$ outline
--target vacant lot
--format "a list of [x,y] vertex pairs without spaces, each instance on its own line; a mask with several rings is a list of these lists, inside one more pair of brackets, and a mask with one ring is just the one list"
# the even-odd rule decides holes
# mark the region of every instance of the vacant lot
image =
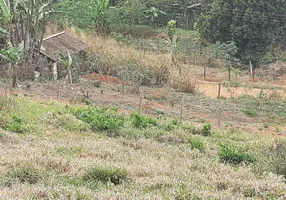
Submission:
[[280,136],[263,135],[244,131],[239,128],[232,126],[223,130],[215,130],[215,124],[211,124],[205,121],[193,121],[185,120],[181,123],[174,117],[154,115],[150,117],[133,113],[124,113],[114,108],[64,104],[39,98],[1,96],[0,135],[0,153],[1,157],[0,174],[0,199],[7,199],[247,199],[286,199],[285,168],[286,164],[285,139]]

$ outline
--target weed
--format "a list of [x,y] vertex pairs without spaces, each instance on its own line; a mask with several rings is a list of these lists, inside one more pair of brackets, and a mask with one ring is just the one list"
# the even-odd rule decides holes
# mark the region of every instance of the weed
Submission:
[[207,123],[204,123],[202,128],[201,131],[201,135],[206,136],[212,135],[211,134],[211,124],[209,122],[205,122]]
[[87,123],[82,121],[82,120],[77,119],[76,117],[71,114],[67,113],[59,113],[59,112],[49,116],[48,122],[55,126],[55,127],[63,129],[70,131],[77,132],[82,132],[86,131],[91,128],[90,127]]
[[268,123],[264,123],[263,126],[265,128],[269,128],[269,124]]
[[258,115],[256,111],[257,110],[255,110],[251,108],[247,107],[242,110],[246,115],[247,115],[251,117],[257,117]]
[[267,165],[271,166],[270,170],[275,173],[279,175],[283,175],[285,179],[286,177],[286,141],[283,141],[281,140],[276,142],[270,154],[270,157],[271,163],[267,163]]
[[170,131],[175,130],[178,126],[179,128],[179,121],[176,119],[174,119],[170,122],[172,123],[165,124],[163,127],[165,131]]
[[152,118],[148,116],[141,115],[137,113],[135,113],[131,115],[131,122],[134,127],[139,128],[147,128],[151,126],[155,126],[157,125],[157,121]]
[[19,116],[13,116],[11,121],[7,127],[5,128],[8,130],[12,132],[19,133],[23,133],[27,130],[23,123],[22,117],[21,119]]
[[89,106],[91,107],[83,108],[79,108],[74,111],[75,116],[79,119],[90,124],[92,129],[96,130],[105,131],[110,131],[108,132],[116,131],[122,127],[123,127],[125,120],[123,116],[119,113],[117,109],[111,108],[100,108]]
[[95,183],[101,183],[99,182],[106,183],[112,183],[116,185],[120,184],[127,179],[128,172],[124,169],[114,168],[108,168],[94,167],[89,169],[88,169],[84,175],[83,178],[84,181]]
[[8,171],[7,175],[6,175],[8,179],[17,180],[23,183],[35,184],[43,180],[43,172],[39,169],[29,164],[23,164],[25,165],[14,167],[13,167]]
[[198,149],[199,151],[203,151],[205,148],[204,143],[200,140],[197,138],[193,138],[193,137],[189,139],[189,143],[192,149]]
[[210,136],[211,134],[211,124],[209,122],[205,122],[201,128],[197,128],[192,125],[186,126],[187,125],[183,126],[183,129],[189,130],[191,133],[191,134],[195,135]]
[[230,147],[222,144],[220,144],[220,149],[219,156],[221,161],[236,165],[238,164],[245,163],[252,163],[256,161],[256,158],[253,156],[245,152],[234,147]]

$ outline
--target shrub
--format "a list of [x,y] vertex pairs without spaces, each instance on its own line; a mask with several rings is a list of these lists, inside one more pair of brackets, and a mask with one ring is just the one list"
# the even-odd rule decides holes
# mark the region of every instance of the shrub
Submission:
[[125,179],[126,181],[128,173],[126,170],[117,168],[108,168],[95,167],[88,169],[84,175],[83,178],[84,181],[92,182],[96,183],[100,182],[105,183],[112,183],[116,185],[121,184]]
[[204,144],[202,141],[197,138],[190,138],[189,141],[189,143],[192,149],[198,149],[199,151],[203,151],[205,149]]
[[202,128],[201,131],[201,135],[206,136],[212,135],[211,134],[211,125],[208,121],[207,123],[204,123]]
[[79,119],[90,124],[92,129],[94,129],[104,131],[116,131],[122,127],[123,127],[125,120],[123,116],[119,113],[117,109],[111,108],[102,108],[92,107],[93,106],[86,108],[81,108],[74,111],[75,116]]
[[220,149],[219,156],[221,161],[223,162],[230,163],[235,165],[243,163],[252,163],[256,161],[256,158],[248,153],[233,147],[229,147],[225,145],[221,144],[220,145]]
[[12,132],[19,133],[24,133],[26,131],[26,127],[24,126],[23,121],[20,117],[16,116],[13,116],[11,121],[7,127],[5,128],[8,130]]
[[35,184],[39,182],[43,179],[43,175],[42,171],[35,167],[29,164],[25,164],[25,165],[17,167],[14,167],[9,170],[6,176],[7,176],[8,179],[17,180],[23,183]]
[[175,129],[179,126],[179,121],[176,119],[174,119],[171,121],[172,122],[164,125],[163,126],[162,128],[166,131],[171,131]]
[[134,127],[139,128],[147,128],[151,126],[156,126],[157,124],[156,120],[153,119],[153,118],[146,116],[141,115],[137,113],[135,113],[131,115],[131,122]]

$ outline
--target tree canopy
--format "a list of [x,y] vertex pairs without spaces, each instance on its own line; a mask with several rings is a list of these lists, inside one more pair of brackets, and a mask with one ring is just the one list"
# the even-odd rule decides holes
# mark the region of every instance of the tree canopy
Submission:
[[202,15],[198,21],[197,26],[201,37],[210,42],[216,42],[218,41],[223,42],[234,41],[238,48],[238,57],[247,63],[250,59],[255,64],[259,64],[259,61],[267,51],[267,48],[272,44],[283,41],[285,37],[286,25],[286,20],[284,19],[286,16],[286,1],[276,0],[251,0],[253,1],[245,0],[213,0],[211,6],[210,10],[208,10]]

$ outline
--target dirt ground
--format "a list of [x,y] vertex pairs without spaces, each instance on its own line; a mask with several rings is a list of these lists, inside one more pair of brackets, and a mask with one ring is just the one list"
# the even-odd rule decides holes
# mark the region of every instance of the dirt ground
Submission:
[[[21,89],[11,90],[6,88],[5,84],[1,83],[0,94],[5,95],[5,94],[25,96],[41,101],[49,100],[50,101],[59,101],[66,104],[74,104],[85,105],[82,101],[85,94],[94,104],[102,106],[118,106],[122,112],[128,113],[135,112],[140,110],[140,100],[142,113],[157,116],[162,116],[176,118],[183,118],[184,121],[195,124],[199,124],[207,121],[211,122],[215,129],[222,129],[228,127],[237,127],[247,131],[258,132],[262,134],[286,136],[286,125],[279,126],[279,132],[276,127],[271,125],[267,128],[263,128],[263,121],[259,118],[254,118],[246,116],[237,106],[231,103],[217,99],[218,93],[218,82],[210,81],[198,80],[197,85],[198,95],[184,94],[180,93],[168,87],[162,88],[141,88],[141,95],[133,94],[129,91],[129,87],[125,86],[123,91],[123,82],[117,78],[94,73],[84,76],[79,83],[75,84],[71,87],[66,86],[62,81],[43,83],[33,83],[30,88],[23,84]],[[245,95],[259,96],[262,90],[264,94],[270,95],[277,94],[284,98],[286,97],[286,92],[285,81],[280,81],[275,83],[270,85],[277,89],[262,89],[258,87],[265,87],[265,82],[257,81],[254,83],[249,83],[253,85],[246,89],[246,87],[230,87],[222,86],[220,95],[223,99]],[[218,127],[219,121],[218,112],[221,112],[220,126]]]

